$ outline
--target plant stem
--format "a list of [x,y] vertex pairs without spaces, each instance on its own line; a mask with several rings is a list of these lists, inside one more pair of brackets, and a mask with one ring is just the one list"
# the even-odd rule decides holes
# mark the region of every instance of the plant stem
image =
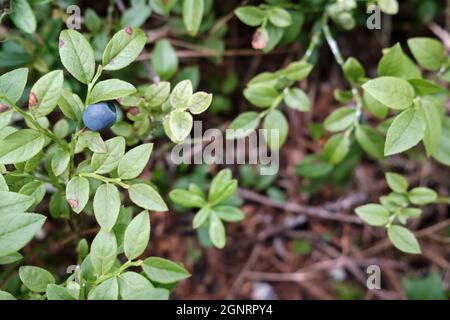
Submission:
[[127,184],[122,182],[123,181],[119,178],[110,178],[106,177],[93,173],[80,173],[77,175],[84,177],[88,177],[96,179],[102,181],[106,183],[111,183],[116,184],[120,186],[125,189],[129,189],[130,187],[131,186]]
[[104,275],[99,277],[97,280],[95,280],[94,284],[97,285],[106,280],[119,275],[124,272],[124,271],[130,267],[137,267],[142,265],[143,261],[141,260],[134,261],[128,260],[127,262],[123,264],[120,268],[115,271]]

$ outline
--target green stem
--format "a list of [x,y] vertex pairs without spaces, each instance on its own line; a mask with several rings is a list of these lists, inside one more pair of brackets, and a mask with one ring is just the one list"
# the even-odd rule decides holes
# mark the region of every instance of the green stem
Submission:
[[116,276],[120,275],[122,273],[127,269],[130,267],[138,267],[142,265],[143,261],[141,260],[134,261],[128,260],[127,262],[123,264],[120,268],[113,272],[100,276],[94,283],[94,285],[97,285],[104,281]]
[[322,27],[325,37],[330,48],[338,64],[342,66],[344,64],[344,60],[341,54],[338,46],[336,41],[333,37],[330,31],[328,24],[325,23]]
[[106,177],[93,173],[79,173],[78,175],[83,177],[87,177],[96,179],[102,181],[106,183],[111,183],[116,184],[120,186],[125,189],[129,189],[130,187],[131,186],[127,184],[122,182],[123,181],[119,178],[110,178]]
[[311,57],[314,52],[315,52],[316,48],[319,44],[322,33],[323,26],[326,25],[328,18],[327,14],[324,13],[319,23],[319,24],[314,26],[315,30],[316,31],[314,31],[307,49],[302,59],[302,61],[308,61]]

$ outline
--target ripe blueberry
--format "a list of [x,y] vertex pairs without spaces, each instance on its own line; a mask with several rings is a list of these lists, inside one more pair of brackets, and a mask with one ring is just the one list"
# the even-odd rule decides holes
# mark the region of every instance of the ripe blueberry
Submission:
[[117,115],[116,111],[116,107],[114,103],[110,101],[106,102],[102,102],[90,105],[86,109],[83,114],[83,121],[85,126],[91,130],[96,131],[100,131],[104,129],[109,128],[116,122]]

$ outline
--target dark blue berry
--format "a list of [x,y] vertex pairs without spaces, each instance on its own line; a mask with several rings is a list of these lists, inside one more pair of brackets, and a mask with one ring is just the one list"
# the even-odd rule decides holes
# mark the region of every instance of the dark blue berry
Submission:
[[102,102],[90,105],[86,109],[83,114],[83,121],[85,126],[91,130],[96,131],[100,131],[104,129],[110,128],[116,122],[117,116],[116,107],[114,103],[109,101],[110,102]]

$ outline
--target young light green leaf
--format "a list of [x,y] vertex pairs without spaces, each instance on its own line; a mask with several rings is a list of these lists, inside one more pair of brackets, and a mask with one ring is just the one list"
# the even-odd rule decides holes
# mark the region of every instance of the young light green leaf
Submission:
[[128,226],[125,232],[124,239],[124,252],[126,256],[130,261],[140,256],[145,250],[148,244],[150,237],[150,219],[149,214],[146,210],[135,216]]
[[16,300],[14,296],[8,292],[4,291],[1,291],[0,289],[0,301],[12,300]]
[[442,131],[442,122],[443,108],[439,100],[431,97],[423,97],[419,105],[419,109],[423,113],[423,117],[426,125],[423,140],[425,147],[426,152],[428,156],[433,155],[437,150],[441,139]]
[[130,296],[139,292],[152,289],[155,287],[152,284],[147,278],[140,274],[132,271],[127,271],[117,277],[118,280],[120,296],[124,299],[126,299]]
[[55,70],[43,76],[35,83],[31,89],[29,97],[29,107],[32,113],[37,117],[42,117],[47,115],[53,111],[57,104],[61,95],[63,83],[63,72],[60,70]]
[[239,139],[247,136],[253,132],[258,126],[260,122],[260,115],[256,112],[244,112],[239,115],[236,119],[234,119],[226,131],[226,139],[228,140]]
[[59,176],[65,172],[69,165],[70,159],[70,153],[64,150],[58,150],[52,158],[51,163],[51,167],[53,172],[55,176]]
[[347,155],[350,149],[350,144],[351,144],[350,140],[348,136],[344,134],[336,134],[328,140],[324,147],[323,154],[324,160],[333,165],[334,165],[342,161]]
[[114,264],[116,260],[117,252],[117,245],[116,238],[113,232],[108,232],[104,230],[100,229],[100,230],[94,239],[91,246],[90,258],[91,262],[96,274],[100,275],[104,275],[110,271]]
[[406,80],[399,78],[387,76],[383,77],[380,77],[369,81],[363,85],[363,89],[368,92],[371,96],[387,107],[394,109],[401,110],[405,109],[411,106],[415,97],[414,88]]
[[291,16],[288,11],[280,7],[274,7],[268,12],[269,21],[274,25],[281,28],[285,28],[292,24],[292,20]]
[[113,277],[107,280],[106,280],[99,284],[99,285],[89,292],[88,296],[88,300],[118,300],[119,294],[119,288],[118,284],[117,277]]
[[183,80],[177,84],[170,95],[170,102],[173,108],[178,109],[184,110],[188,108],[189,106],[189,102],[192,96],[193,92],[192,84],[190,80]]
[[100,134],[101,133],[90,131],[85,131],[79,136],[75,150],[75,154],[76,153],[82,152],[85,147],[86,147],[90,150],[95,153],[101,154],[105,154],[108,152],[108,148],[106,144],[103,140]]
[[263,85],[254,86],[248,87],[244,90],[244,97],[254,105],[258,107],[265,108],[271,106],[275,99],[280,95],[278,91],[272,87],[267,86]]
[[204,8],[204,0],[184,0],[182,9],[183,17],[184,24],[191,36],[195,36],[197,34],[201,24]]
[[206,203],[203,197],[187,190],[181,189],[174,189],[176,190],[172,190],[169,194],[170,199],[175,203],[182,206],[187,208],[191,208],[195,207],[200,208],[207,204]]
[[298,88],[290,88],[287,93],[284,97],[284,101],[288,107],[302,112],[306,112],[310,110],[311,106],[311,104],[309,98],[304,91]]
[[384,139],[378,131],[366,125],[358,125],[355,132],[356,139],[361,147],[371,156],[377,159],[380,159],[384,157]]
[[15,0],[13,3],[12,1],[13,7],[10,15],[11,19],[16,26],[18,28],[24,32],[31,34],[36,31],[37,24],[35,16],[31,7],[27,0]]
[[176,143],[179,143],[184,141],[191,131],[193,124],[193,118],[191,114],[187,112],[175,110],[169,114],[168,120],[168,124],[170,135],[171,140]]
[[418,62],[421,66],[428,70],[432,71],[436,71],[441,68],[445,61],[445,49],[443,45],[438,41],[432,38],[427,38],[423,37],[421,38],[413,38],[408,40],[408,45],[414,57]]
[[373,97],[366,91],[364,91],[363,98],[363,107],[369,111],[371,113],[377,118],[379,119],[383,119],[387,116],[389,112],[389,108],[381,103]]
[[97,221],[101,228],[108,232],[112,230],[117,220],[119,214],[121,202],[120,198],[120,194],[116,186],[109,183],[105,183],[100,186],[97,190],[94,197],[93,203],[94,213]]
[[176,53],[169,41],[165,39],[161,39],[156,42],[154,49],[151,62],[153,70],[164,80],[170,79],[176,72],[178,68],[178,58]]
[[66,187],[66,197],[67,201],[71,207],[74,212],[79,213],[83,210],[87,203],[89,199],[89,182],[85,177],[74,176],[68,183]]
[[42,226],[44,223],[46,218],[42,215],[31,213],[16,213],[10,214],[0,215],[0,256],[2,256],[16,252],[28,243]]
[[365,72],[363,67],[360,62],[356,59],[352,57],[346,60],[343,66],[344,75],[346,79],[351,85],[353,87],[357,87],[359,86],[361,81],[365,76]]
[[131,201],[140,207],[148,210],[161,211],[166,211],[168,210],[167,206],[162,198],[158,192],[154,188],[148,185],[140,183],[141,184],[135,184],[130,187],[129,192],[130,197]]
[[51,273],[44,269],[38,267],[32,266],[23,266],[19,268],[19,276],[24,285],[30,290],[34,292],[45,292],[48,284],[55,284],[55,279]]
[[382,226],[386,225],[389,221],[389,213],[383,206],[376,204],[366,204],[368,205],[361,206],[355,209],[358,216],[365,222],[370,225],[375,226]]
[[147,38],[144,32],[140,28],[126,27],[115,34],[108,43],[103,54],[102,60],[103,70],[119,70],[131,64],[139,55],[142,51],[147,41]]
[[30,129],[22,129],[11,134],[7,136],[7,137],[0,141],[0,164],[11,164],[23,162],[28,160],[32,158],[41,151],[44,146],[45,142],[45,138],[42,134],[37,131]]
[[234,12],[239,19],[240,20],[245,24],[249,26],[255,27],[261,25],[265,16],[265,14],[263,10],[258,7],[254,6],[239,6]]
[[[28,68],[20,68],[7,72],[0,76],[0,96],[6,97],[7,99],[13,103],[16,103],[21,97],[23,93],[27,80],[28,72]],[[8,102],[4,101],[0,97],[0,104],[9,105]]]
[[92,157],[91,164],[92,168],[95,172],[99,174],[103,174],[108,173],[115,169],[118,165],[125,152],[125,139],[119,136],[113,138],[106,141],[107,153],[95,153]]
[[0,192],[5,192],[9,191],[9,188],[2,174],[0,172]]
[[188,103],[188,107],[189,111],[193,114],[199,114],[204,112],[211,105],[212,99],[212,94],[209,94],[205,92],[199,91],[201,92],[197,92],[191,96]]
[[[434,82],[429,80],[423,79],[408,79],[409,83],[413,86],[418,96],[419,95],[432,95],[438,93],[443,92],[444,88],[443,88]],[[429,97],[423,97],[423,99],[427,98]]]
[[75,299],[70,293],[68,289],[62,286],[53,284],[48,284],[46,288],[46,296],[48,300],[75,300]]
[[208,232],[210,238],[212,242],[217,248],[221,249],[225,246],[226,242],[226,237],[225,228],[222,221],[214,211],[212,211],[210,215],[210,222]]
[[389,128],[387,133],[384,152],[386,156],[396,154],[402,152],[411,148],[418,144],[424,137],[426,125],[423,113],[412,108],[405,110],[395,117]]
[[345,130],[355,123],[356,119],[356,109],[351,107],[342,107],[337,109],[326,118],[324,124],[325,129],[332,132],[337,132]]
[[145,1],[133,1],[131,8],[124,11],[120,20],[120,25],[123,27],[131,26],[132,27],[138,27],[142,26],[151,15],[151,7],[149,3]]
[[133,94],[137,90],[134,86],[127,82],[117,79],[110,79],[108,80],[101,81],[95,85],[89,97],[89,104],[93,104],[102,101],[113,100]]
[[193,220],[193,221],[192,225],[194,229],[197,229],[203,225],[208,219],[212,211],[210,207],[208,206],[206,206],[200,209],[196,214]]
[[420,254],[421,250],[416,238],[413,233],[404,227],[396,225],[394,225],[388,228],[388,236],[393,245],[398,249],[404,252],[414,254]]
[[23,259],[24,258],[20,253],[16,252],[14,252],[0,257],[0,265],[2,265],[11,264]]
[[118,174],[121,179],[133,179],[137,177],[141,174],[148,162],[153,148],[153,143],[147,143],[138,146],[128,151],[122,158],[119,163],[118,168]]
[[169,290],[162,288],[152,288],[148,289],[145,289],[137,291],[135,291],[132,293],[128,295],[123,297],[124,300],[168,300],[170,294]]
[[402,176],[396,173],[391,172],[387,172],[385,175],[387,183],[390,189],[398,193],[403,193],[407,192],[409,185],[406,179]]
[[0,191],[0,216],[6,215],[10,213],[19,212],[24,212],[32,206],[35,200],[30,196],[18,193],[5,191]]
[[263,124],[263,129],[264,129],[263,133],[267,144],[271,150],[279,150],[285,142],[288,134],[288,123],[283,113],[275,109],[267,114],[264,119]]
[[388,14],[393,15],[397,14],[399,10],[399,5],[397,0],[377,0],[378,4],[380,7],[381,11]]
[[167,284],[174,283],[185,279],[190,277],[190,273],[180,265],[176,263],[162,258],[156,257],[151,257],[146,259],[142,265],[142,269],[149,279],[158,283]]
[[87,84],[91,81],[94,76],[95,70],[95,63],[94,52],[91,46],[85,37],[77,31],[72,29],[62,30],[59,39],[59,52],[62,63],[69,73],[82,83]]
[[227,205],[223,206],[217,206],[213,208],[214,211],[218,216],[221,220],[229,222],[238,222],[244,219],[244,213],[239,208],[232,206]]
[[401,45],[397,43],[397,44],[390,48],[388,50],[383,56],[378,65],[378,72],[379,76],[390,76],[395,77],[402,78],[406,80],[417,78],[421,78],[421,74],[419,70],[412,60],[402,51]]
[[[32,207],[34,207],[41,203],[46,193],[46,188],[44,183],[40,181],[32,181],[27,183],[20,188],[19,193],[25,195],[29,196],[34,200],[31,206]],[[26,211],[24,210],[22,211],[18,211],[21,212]]]
[[84,107],[83,103],[79,97],[79,96],[67,90],[62,89],[60,97],[57,103],[61,110],[63,114],[67,117],[72,120],[77,121],[81,120]]
[[300,81],[307,77],[313,69],[313,65],[310,64],[304,61],[297,61],[291,63],[285,68],[279,71],[278,71],[277,75],[280,76],[285,77],[290,80],[293,81]]
[[171,88],[170,82],[164,81],[162,81],[157,84],[153,84],[149,86],[145,92],[145,99],[147,103],[148,103],[150,107],[156,107],[161,105],[168,99],[170,92],[170,86]]
[[227,200],[233,195],[236,193],[237,187],[237,180],[232,179],[226,182],[218,188],[213,189],[212,187],[210,190],[209,196],[208,198],[208,202],[212,205],[216,205],[222,203]]
[[438,196],[436,192],[434,190],[424,187],[419,187],[412,189],[408,194],[409,199],[413,204],[418,205],[426,205],[432,203],[437,200]]

